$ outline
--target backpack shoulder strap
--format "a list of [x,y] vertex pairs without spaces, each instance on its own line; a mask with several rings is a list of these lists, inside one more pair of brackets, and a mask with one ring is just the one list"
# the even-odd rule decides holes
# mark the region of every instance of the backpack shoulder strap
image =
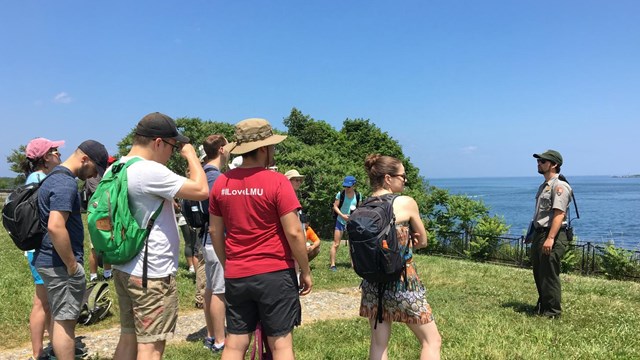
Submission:
[[[559,174],[555,181],[551,184],[551,193],[552,199],[555,195],[555,186],[558,180],[565,182],[570,185],[568,181],[564,175],[560,174]],[[580,218],[576,200],[575,197],[573,189],[571,189],[571,193],[570,191],[572,202],[573,200],[574,207],[576,214],[576,219]],[[569,217],[567,217],[567,221],[571,221]]]
[[359,206],[361,201],[361,193],[357,191],[356,192],[356,206]]
[[90,293],[87,300],[87,306],[90,311],[95,308],[96,304],[96,303],[100,298],[102,294],[108,287],[108,283],[103,281],[101,281],[97,283],[87,292],[91,292]]
[[340,209],[342,206],[344,202],[346,194],[344,189],[340,192],[338,208]]
[[[40,181],[39,185],[41,185],[52,175],[60,173],[65,173],[67,172],[61,169],[57,169],[59,170],[55,170],[48,174]],[[70,174],[69,176],[71,176]]]

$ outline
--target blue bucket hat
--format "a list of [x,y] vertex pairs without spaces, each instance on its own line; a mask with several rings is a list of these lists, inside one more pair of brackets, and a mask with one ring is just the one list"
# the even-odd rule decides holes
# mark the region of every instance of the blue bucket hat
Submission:
[[356,178],[353,176],[349,175],[344,178],[342,186],[345,187],[351,187],[355,185],[356,183]]

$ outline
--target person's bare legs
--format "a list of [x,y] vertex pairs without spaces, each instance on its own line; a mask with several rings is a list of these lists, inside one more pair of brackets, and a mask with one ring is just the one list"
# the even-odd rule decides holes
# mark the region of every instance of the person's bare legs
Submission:
[[434,320],[426,324],[406,324],[412,331],[418,339],[421,345],[421,351],[420,360],[440,359],[441,338]]
[[336,262],[336,257],[338,248],[339,248],[343,232],[344,231],[336,230],[334,232],[334,240],[332,246],[330,250],[330,265],[331,267],[335,266]]
[[246,352],[249,346],[250,340],[250,334],[244,334],[240,335],[232,334],[228,334],[225,343],[225,347],[222,353],[221,360],[243,360]]
[[371,340],[370,344],[369,357],[370,360],[388,360],[388,344],[391,332],[391,323],[386,321],[376,324],[376,320],[370,319]]
[[137,338],[135,334],[131,333],[121,333],[116,349],[114,356],[114,360],[135,360],[137,356]]
[[31,339],[33,357],[37,359],[39,356],[43,355],[43,341],[45,328],[49,330],[50,322],[50,312],[46,289],[43,284],[35,284],[35,293],[34,293],[32,309],[30,314],[29,323]]
[[293,350],[293,339],[292,334],[290,331],[288,334],[281,336],[276,337],[272,337],[268,336],[267,341],[272,353],[274,360],[294,360],[295,358]]
[[215,339],[215,343],[220,344],[225,341],[225,299],[224,294],[212,294],[211,299],[211,305],[210,305],[213,317],[212,321],[213,329],[213,336]]
[[163,354],[165,347],[166,341],[157,341],[152,343],[141,343],[137,344],[137,360],[158,360],[162,359]]
[[97,272],[98,267],[97,260],[97,256],[94,249],[92,248],[89,254],[89,266],[90,274],[96,274]]
[[62,360],[74,360],[75,356],[75,330],[76,320],[54,320],[53,323],[52,346],[57,359]]
[[207,337],[214,337],[214,327],[213,322],[214,314],[212,297],[213,295],[211,289],[205,289],[204,297],[203,300],[204,306],[203,306],[205,318],[206,327],[207,331]]

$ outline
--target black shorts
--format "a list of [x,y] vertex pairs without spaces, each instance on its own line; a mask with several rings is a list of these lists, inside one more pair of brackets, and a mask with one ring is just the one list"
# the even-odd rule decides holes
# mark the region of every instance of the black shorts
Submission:
[[301,324],[301,310],[296,273],[294,269],[285,270],[234,279],[225,279],[226,319],[228,333],[239,335],[251,333],[255,331],[257,323],[261,322],[264,333],[268,336],[282,336],[291,332],[293,328]]

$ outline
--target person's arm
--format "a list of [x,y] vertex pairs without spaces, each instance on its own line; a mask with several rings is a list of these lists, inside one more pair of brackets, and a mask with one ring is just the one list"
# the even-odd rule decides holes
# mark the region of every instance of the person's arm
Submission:
[[185,182],[176,195],[179,198],[191,200],[204,200],[208,198],[209,192],[209,188],[206,175],[201,164],[194,148],[191,144],[184,144],[180,151],[180,155],[188,162],[189,177]]
[[48,233],[54,248],[67,268],[68,275],[74,275],[78,265],[73,252],[70,237],[66,225],[67,220],[69,216],[69,212],[57,211],[50,211],[47,229]]
[[551,221],[551,225],[546,239],[542,247],[542,252],[546,255],[550,255],[552,249],[557,235],[561,227],[564,220],[565,214],[562,210],[554,209]]
[[320,240],[316,233],[315,232],[311,227],[308,227],[307,232],[307,237],[306,235],[307,240],[309,240],[313,242],[313,244],[309,247],[308,251],[310,251],[314,250],[320,246]]
[[349,219],[349,216],[342,213],[339,207],[339,199],[336,199],[334,203],[333,208],[334,212],[340,217],[346,221]]
[[312,282],[306,247],[306,243],[305,236],[302,232],[302,228],[297,211],[292,211],[280,217],[281,223],[294,258],[297,261],[301,271],[300,280],[300,295],[306,295],[311,292]]
[[224,222],[222,217],[217,216],[210,214],[209,219],[209,233],[211,237],[213,247],[216,254],[224,270],[226,260],[225,247],[224,226]]
[[415,249],[425,248],[427,245],[427,233],[421,218],[418,206],[415,200],[408,196],[404,196],[401,198],[396,200],[401,200],[406,211],[409,213],[410,217],[409,221],[413,232],[411,235],[413,236],[413,244]]

